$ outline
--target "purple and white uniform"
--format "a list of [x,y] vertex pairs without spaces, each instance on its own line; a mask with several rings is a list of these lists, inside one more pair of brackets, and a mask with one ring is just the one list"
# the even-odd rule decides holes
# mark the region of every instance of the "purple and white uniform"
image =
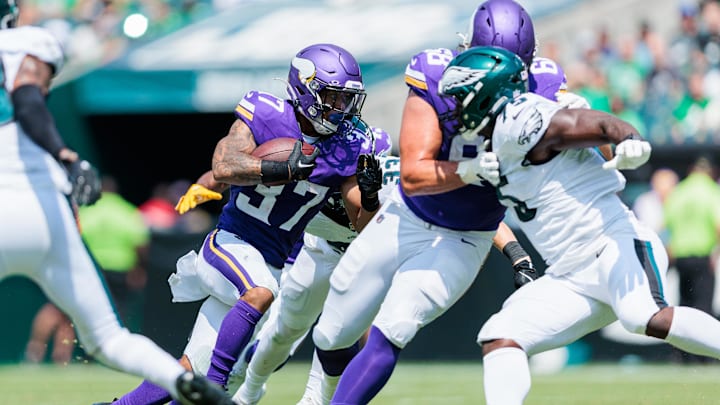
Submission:
[[[494,188],[484,181],[451,192],[428,196],[409,197],[399,187],[389,197],[374,218],[352,243],[340,261],[331,278],[331,289],[313,334],[316,347],[328,351],[350,347],[371,324],[396,346],[402,348],[413,339],[417,331],[442,314],[457,301],[472,283],[492,245],[492,239],[505,210],[498,202]],[[454,52],[447,49],[434,49],[415,54],[406,70],[406,84],[435,109],[442,131],[442,143],[438,159],[451,160],[473,159],[477,154],[483,142],[467,142],[457,136],[459,124],[455,117],[453,99],[437,96],[437,84],[445,67],[454,56]]]
[[[414,337],[418,330],[438,317],[457,301],[472,283],[492,246],[492,238],[506,211],[498,201],[495,188],[483,181],[441,194],[408,197],[400,187],[383,206],[375,218],[350,246],[333,273],[330,292],[313,336],[316,344],[321,350],[335,350],[351,346],[372,323],[396,346],[402,348]],[[446,66],[458,52],[441,48],[423,51],[413,57],[407,67],[405,79],[409,88],[435,109],[442,132],[442,143],[437,159],[455,161],[475,158],[482,146],[483,138],[470,142],[457,135],[460,125],[456,117],[454,98],[438,96],[438,83]],[[556,77],[541,74],[537,79],[542,83],[552,82]]]
[[[208,369],[208,357],[212,350],[220,323],[227,312],[247,290],[259,286],[269,289],[277,298],[281,271],[308,223],[321,209],[333,190],[337,190],[344,181],[355,174],[358,156],[366,150],[368,143],[364,125],[341,125],[337,134],[312,143],[322,151],[315,161],[317,166],[307,180],[294,182],[279,186],[256,185],[252,186],[231,186],[229,200],[222,210],[217,227],[206,238],[199,254],[192,251],[178,260],[177,271],[169,280],[175,302],[193,301],[211,296],[200,311],[191,339],[185,351],[197,371],[204,372]],[[290,102],[264,92],[250,91],[237,105],[234,114],[250,128],[258,145],[277,137],[304,138]],[[307,143],[316,140],[305,136]]]

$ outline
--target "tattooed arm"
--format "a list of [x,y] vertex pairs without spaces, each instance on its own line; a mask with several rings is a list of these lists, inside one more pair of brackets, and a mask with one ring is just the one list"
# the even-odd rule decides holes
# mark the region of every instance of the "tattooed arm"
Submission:
[[213,156],[212,163],[212,173],[215,181],[228,184],[237,185],[253,185],[261,183],[261,160],[250,155],[257,146],[252,133],[249,128],[243,121],[238,119],[234,123],[230,129],[228,134],[217,143]]

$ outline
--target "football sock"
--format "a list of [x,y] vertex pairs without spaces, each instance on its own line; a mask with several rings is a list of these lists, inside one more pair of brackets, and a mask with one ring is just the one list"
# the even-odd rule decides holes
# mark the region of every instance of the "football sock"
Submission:
[[121,397],[121,398],[114,402],[113,405],[125,405],[142,404],[147,405],[164,404],[171,400],[170,394],[162,388],[146,380],[145,379],[137,388]]
[[321,383],[323,375],[322,367],[316,352],[314,352],[313,355],[312,363],[307,382],[304,397],[310,397],[312,398],[319,397],[321,390]]
[[223,320],[219,329],[217,338],[210,362],[207,378],[211,381],[224,387],[226,386],[229,374],[240,355],[244,347],[249,343],[257,323],[262,318],[262,313],[243,300],[238,300],[226,315]]
[[694,354],[712,357],[716,359],[720,359],[720,342],[717,337],[720,336],[720,322],[712,316],[700,310],[689,307],[678,306],[673,308],[673,320],[668,335],[665,340],[674,346],[684,351]]
[[401,349],[390,342],[378,328],[372,326],[366,345],[350,363],[343,373],[331,404],[366,404],[371,401],[388,381],[397,363]]
[[531,380],[527,355],[524,351],[518,348],[510,347],[495,350],[483,357],[484,386],[486,402],[487,405],[521,405],[524,399],[530,390]]
[[331,376],[340,376],[353,358],[359,351],[359,345],[357,342],[349,347],[344,349],[325,351],[316,347],[315,351],[321,363],[324,373]]

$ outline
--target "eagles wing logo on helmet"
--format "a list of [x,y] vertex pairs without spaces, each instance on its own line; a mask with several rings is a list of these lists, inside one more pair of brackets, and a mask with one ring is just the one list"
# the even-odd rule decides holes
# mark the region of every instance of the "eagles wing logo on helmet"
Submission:
[[[480,86],[475,90],[479,90],[483,86],[481,79],[485,77],[488,71],[486,70],[481,70],[460,66],[450,66],[445,71],[439,83],[440,93],[446,95],[452,95],[457,93],[457,89],[461,89],[467,86]],[[466,104],[465,100],[462,104]]]

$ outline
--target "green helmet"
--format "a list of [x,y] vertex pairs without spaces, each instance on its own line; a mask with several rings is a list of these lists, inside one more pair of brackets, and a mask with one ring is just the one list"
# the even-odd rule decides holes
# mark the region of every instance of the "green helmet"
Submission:
[[491,46],[472,47],[457,55],[447,66],[439,83],[439,92],[444,95],[453,96],[458,102],[459,118],[464,127],[463,136],[471,140],[492,120],[496,117],[505,105],[515,97],[520,94],[528,91],[527,79],[528,75],[526,67],[519,56],[503,48]]
[[17,5],[15,0],[0,0],[0,29],[13,28],[16,24],[19,12]]

